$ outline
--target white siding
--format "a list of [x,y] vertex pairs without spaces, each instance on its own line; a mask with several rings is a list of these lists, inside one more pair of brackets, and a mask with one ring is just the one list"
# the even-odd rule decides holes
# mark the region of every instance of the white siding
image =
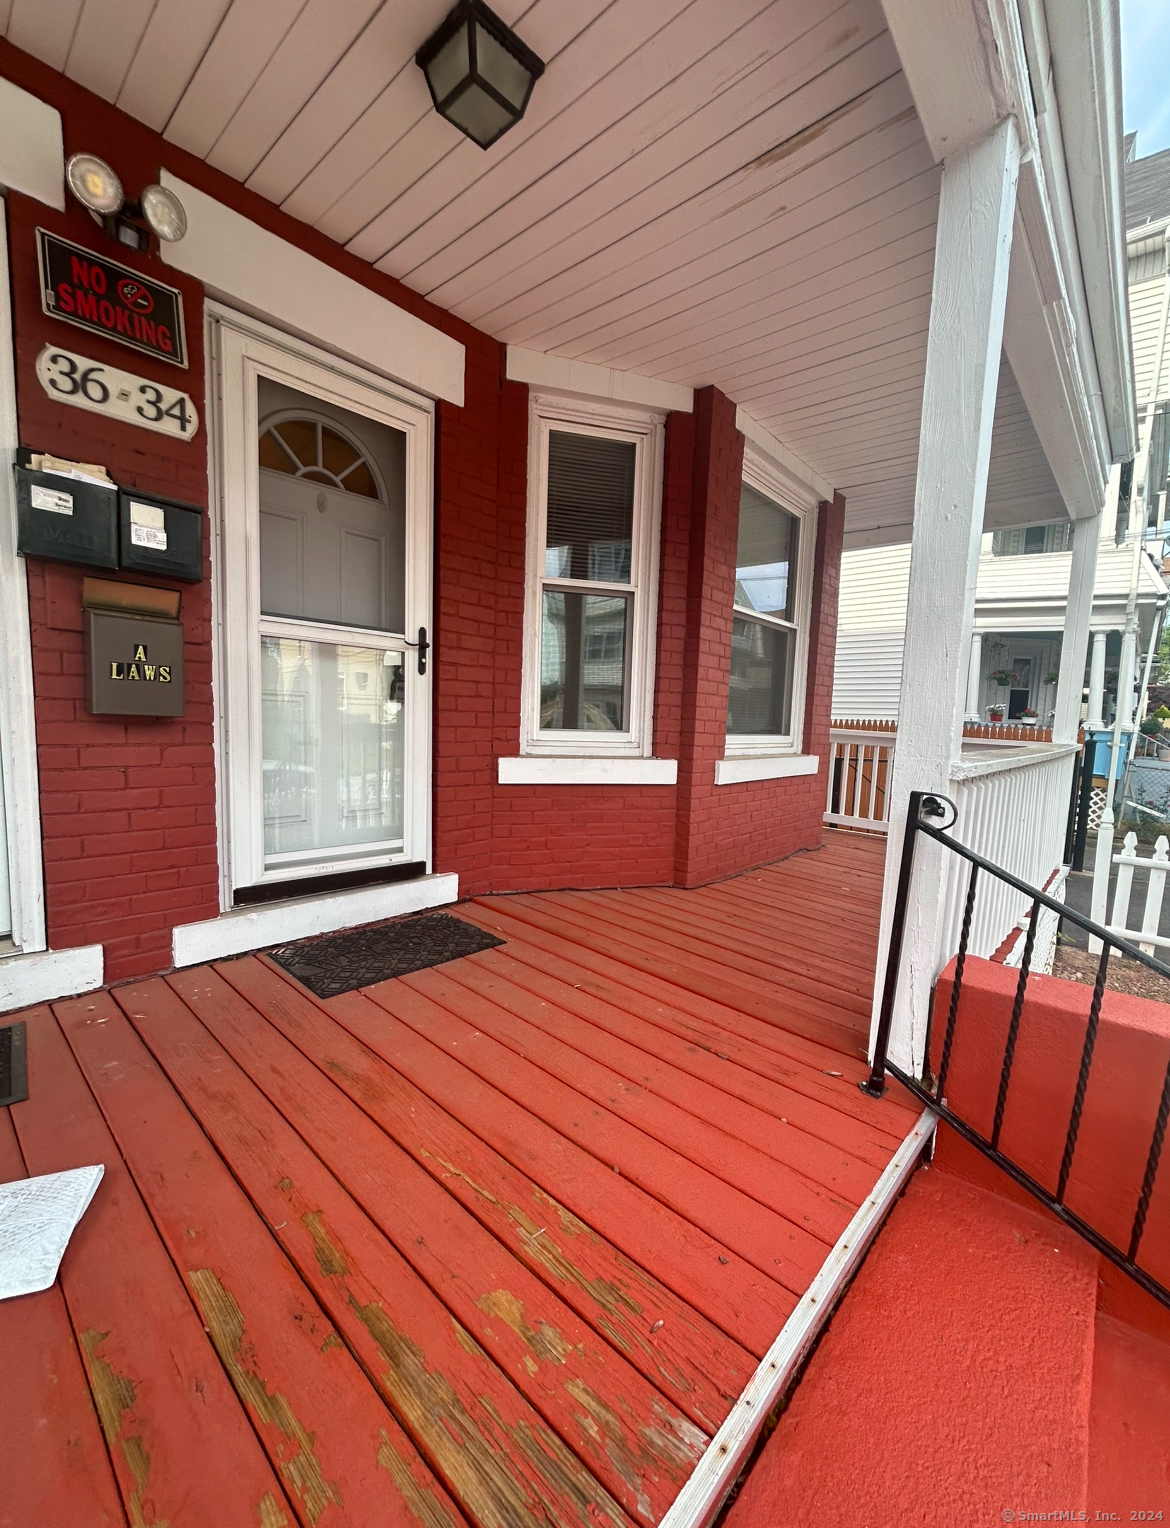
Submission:
[[898,713],[911,546],[904,544],[846,551],[842,557],[833,706],[833,718],[895,720]]
[[884,547],[847,550],[842,554],[838,618],[838,631],[865,631],[904,628],[907,607],[910,554],[909,542]]
[[[1136,394],[1139,406],[1147,401],[1155,365],[1157,343],[1165,286],[1165,277],[1131,287],[1129,293],[1135,372]],[[1170,389],[1170,374],[1163,357],[1160,392],[1164,397]]]
[[898,715],[904,640],[904,630],[874,631],[838,632],[832,714],[834,719],[896,720]]

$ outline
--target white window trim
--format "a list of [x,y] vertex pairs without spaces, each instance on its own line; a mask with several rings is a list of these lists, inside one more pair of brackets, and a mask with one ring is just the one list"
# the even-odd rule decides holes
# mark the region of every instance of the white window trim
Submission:
[[[412,644],[420,625],[432,632],[431,589],[434,429],[434,402],[218,303],[207,302],[208,395],[218,406],[209,410],[212,517],[215,717],[222,909],[233,912],[233,892],[238,888],[416,861],[431,865],[431,681],[418,675]],[[378,646],[403,651],[407,701],[405,749],[407,789],[403,849],[377,854],[344,853],[266,867],[263,837],[261,714],[259,687],[259,634],[281,626],[281,621],[260,615],[258,426],[256,380],[261,375],[371,418],[406,434],[406,633],[375,633]],[[297,622],[297,637],[362,642],[362,630]],[[339,893],[322,893],[323,898],[336,903]]]
[[11,943],[22,953],[45,951],[47,945],[31,638],[25,562],[17,553],[17,514],[13,471],[18,438],[5,200],[0,196],[0,368],[0,737],[12,925]]
[[[793,691],[791,704],[792,732],[788,735],[762,734],[725,735],[725,760],[777,758],[815,758],[801,753],[804,730],[813,582],[815,563],[818,508],[811,500],[799,497],[792,491],[789,476],[749,441],[745,447],[743,479],[799,519],[800,523],[796,599],[796,648],[793,665]],[[733,606],[731,616],[752,617],[752,613]],[[761,775],[739,776],[735,778],[769,778],[778,776]],[[785,771],[789,773],[812,773],[814,770]],[[732,783],[730,778],[716,783]]]
[[675,785],[677,781],[677,760],[633,757],[516,756],[497,759],[499,784],[574,785]]
[[[528,497],[521,745],[522,756],[597,757],[651,757],[653,746],[653,712],[665,416],[662,412],[544,392],[530,395]],[[623,733],[542,732],[539,728],[542,596],[547,500],[547,438],[550,427],[611,432],[639,446],[631,565],[634,613],[629,656],[629,729]]]
[[787,754],[783,755],[759,755],[717,760],[715,764],[715,784],[719,786],[753,781],[814,775],[818,771],[820,759],[818,755]]

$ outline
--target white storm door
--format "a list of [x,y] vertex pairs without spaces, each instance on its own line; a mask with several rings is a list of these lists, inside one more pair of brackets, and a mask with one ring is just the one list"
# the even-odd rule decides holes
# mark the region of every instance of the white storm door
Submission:
[[222,392],[215,454],[220,504],[217,565],[224,895],[225,907],[287,882],[290,895],[311,894],[313,880],[398,866],[430,870],[431,679],[418,642],[430,632],[433,406],[429,401],[227,310],[211,308],[210,352]]

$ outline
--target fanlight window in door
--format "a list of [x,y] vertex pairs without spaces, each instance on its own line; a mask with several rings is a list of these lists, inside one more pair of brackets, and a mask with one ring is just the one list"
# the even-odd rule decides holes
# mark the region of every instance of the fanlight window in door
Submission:
[[292,417],[270,425],[260,438],[260,467],[344,489],[349,492],[373,498],[382,498],[373,470],[359,448],[319,418]]
[[[394,854],[403,847],[404,759],[405,438],[398,431],[325,404],[310,411],[311,400],[286,387],[260,382],[260,621],[265,865],[270,869]],[[265,410],[266,401],[287,405],[278,411]]]

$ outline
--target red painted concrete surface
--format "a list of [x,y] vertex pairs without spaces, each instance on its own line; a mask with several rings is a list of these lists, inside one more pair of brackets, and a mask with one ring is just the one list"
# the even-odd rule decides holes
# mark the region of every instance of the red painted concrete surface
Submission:
[[[844,501],[821,507],[803,747],[823,761],[817,776],[714,787],[714,763],[723,749],[742,438],[732,402],[710,387],[697,393],[695,413],[668,416],[662,529],[654,752],[679,761],[679,787],[498,786],[496,760],[518,752],[527,492],[527,387],[504,380],[504,346],[450,315],[71,81],[0,39],[0,73],[61,111],[66,153],[83,149],[107,157],[132,193],[164,167],[465,345],[466,405],[437,408],[435,538],[433,868],[459,872],[463,893],[572,886],[698,884],[820,843]],[[49,939],[52,948],[103,942],[108,981],[154,972],[169,965],[172,926],[216,916],[219,910],[211,683],[210,582],[183,590],[188,712],[181,721],[89,717],[84,711],[78,570],[29,561]],[[202,287],[154,258],[120,250],[117,258],[183,290],[191,365],[184,373],[43,316],[37,295],[34,230],[41,225],[89,248],[103,248],[102,236],[74,203],[62,214],[14,193],[9,198],[20,444],[106,465],[117,481],[208,507],[206,410],[202,354]],[[35,355],[50,341],[186,388],[205,422],[194,442],[183,443],[50,402],[34,377]]]
[[1131,1512],[1162,1513],[1162,1521],[1170,1520],[1170,1345],[1099,1311],[1096,1323],[1091,1419],[1088,1501],[1091,1507],[1112,1503],[1108,1510],[1120,1510],[1126,1522]]
[[727,1519],[727,1528],[897,1528],[1000,1523],[1007,1513],[1081,1511],[1088,1503],[1090,1417],[1097,1273],[1095,1257],[1075,1235],[972,1185],[931,1169],[916,1174],[847,1294]]
[[[1123,1250],[1128,1247],[1170,1053],[1170,1007],[1162,1003],[1106,991],[1065,1203]],[[1029,981],[1020,1024],[1000,1144],[1007,1156],[1052,1191],[1056,1188],[1075,1092],[1092,995],[1089,985],[1035,975]],[[986,960],[967,960],[945,1092],[958,1117],[990,1136],[1004,1051],[1019,973]],[[1170,1286],[1170,1176],[1162,1173],[1155,1187],[1138,1256],[1139,1265]],[[937,1069],[953,980],[953,962],[938,980],[932,1031],[932,1060]]]

